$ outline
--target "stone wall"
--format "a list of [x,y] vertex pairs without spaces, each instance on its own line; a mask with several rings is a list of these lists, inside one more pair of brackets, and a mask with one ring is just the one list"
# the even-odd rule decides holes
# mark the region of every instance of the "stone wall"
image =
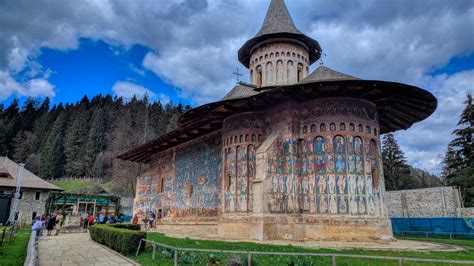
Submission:
[[461,201],[459,191],[456,187],[434,187],[436,188],[415,189],[409,190],[387,191],[385,195],[385,200],[389,217],[397,218],[448,217],[458,217],[458,210],[461,206]]
[[297,83],[306,77],[309,73],[309,56],[308,49],[301,44],[298,44],[294,42],[286,42],[282,41],[277,43],[268,43],[260,46],[253,51],[251,56],[249,65],[250,69],[250,76],[251,82],[258,87],[262,87],[274,85],[284,85]]
[[[33,216],[33,212],[36,212],[36,215],[40,215],[40,216],[44,214],[45,210],[46,199],[48,198],[48,192],[44,190],[38,189],[30,189],[25,188],[21,189],[21,193],[22,191],[21,199],[19,199],[17,206],[17,210],[21,212],[20,222],[29,224],[32,220]],[[1,190],[4,190],[6,194],[14,193],[14,188],[1,188]],[[36,199],[36,195],[37,191],[39,194],[39,199]],[[13,207],[13,200],[12,205]]]

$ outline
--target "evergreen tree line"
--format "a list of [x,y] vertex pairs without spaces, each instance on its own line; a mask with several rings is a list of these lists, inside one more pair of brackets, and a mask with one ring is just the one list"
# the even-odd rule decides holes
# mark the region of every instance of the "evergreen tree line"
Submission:
[[474,207],[474,146],[473,142],[474,124],[474,108],[471,93],[468,93],[464,102],[465,107],[461,115],[456,129],[452,132],[454,139],[449,143],[444,157],[443,164],[442,178],[446,185],[456,186],[460,187],[463,195],[463,199],[465,207]]
[[7,156],[18,162],[24,162],[28,170],[43,178],[57,178],[65,176],[79,177],[84,176],[101,178],[108,180],[134,177],[140,172],[140,165],[124,161],[115,158],[118,154],[176,128],[178,117],[190,107],[180,104],[174,105],[170,102],[164,106],[158,101],[154,102],[149,102],[148,98],[139,99],[135,97],[127,101],[120,97],[113,97],[109,95],[96,95],[91,100],[85,95],[79,102],[72,104],[59,104],[51,107],[49,97],[42,100],[29,97],[21,107],[17,98],[7,107],[0,103],[0,156]]
[[409,165],[406,161],[405,155],[399,146],[393,134],[389,133],[383,136],[382,157],[386,190],[397,190],[410,189],[434,187],[441,186],[443,185],[440,179],[427,171]]

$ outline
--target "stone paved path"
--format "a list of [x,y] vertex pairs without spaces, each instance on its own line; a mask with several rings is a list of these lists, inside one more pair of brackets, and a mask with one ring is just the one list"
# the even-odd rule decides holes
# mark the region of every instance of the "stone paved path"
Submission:
[[64,234],[57,236],[47,236],[43,239],[39,240],[38,244],[39,266],[53,266],[79,265],[90,266],[94,265],[98,266],[107,265],[139,265],[132,261],[98,244],[91,240],[88,233],[73,233],[69,234]]

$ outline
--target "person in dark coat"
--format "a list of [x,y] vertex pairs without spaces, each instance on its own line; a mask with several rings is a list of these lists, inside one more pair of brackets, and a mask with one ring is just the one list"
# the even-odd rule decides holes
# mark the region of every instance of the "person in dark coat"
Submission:
[[51,233],[54,228],[56,224],[56,215],[54,214],[50,214],[50,217],[46,227],[48,231],[47,236],[51,236]]

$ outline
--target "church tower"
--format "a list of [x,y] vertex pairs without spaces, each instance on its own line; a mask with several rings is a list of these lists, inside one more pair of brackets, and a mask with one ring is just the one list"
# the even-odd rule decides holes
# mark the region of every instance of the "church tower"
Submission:
[[238,53],[238,58],[241,63],[250,70],[250,82],[257,87],[263,87],[294,84],[304,79],[309,73],[309,66],[320,58],[321,48],[317,41],[305,35],[297,29],[291,17],[283,0],[272,0],[261,28],[254,37],[247,41],[240,49]]

